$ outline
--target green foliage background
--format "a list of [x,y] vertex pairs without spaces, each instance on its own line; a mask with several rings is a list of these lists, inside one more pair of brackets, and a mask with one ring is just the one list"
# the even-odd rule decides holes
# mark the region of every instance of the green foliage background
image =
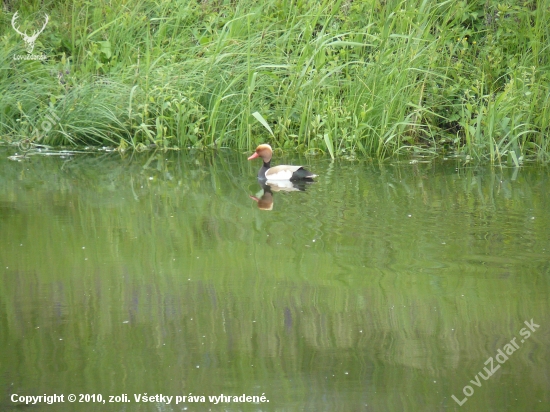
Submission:
[[[264,140],[276,147],[341,156],[363,155],[384,157],[410,151],[455,153],[494,162],[506,160],[519,165],[526,157],[548,160],[548,126],[550,122],[549,74],[550,4],[545,0],[402,1],[388,0],[341,1],[274,0],[258,3],[250,0],[220,1],[24,1],[6,0],[0,16],[0,139],[9,142],[26,141],[51,145],[106,145],[118,148],[226,146],[249,150]],[[30,33],[42,24],[44,12],[51,17],[46,29],[39,35],[34,52],[46,54],[46,61],[14,60],[14,55],[25,55],[25,44],[9,23],[18,10],[20,29]],[[257,111],[271,125],[273,136],[251,115]],[[60,119],[46,120],[51,111]]]

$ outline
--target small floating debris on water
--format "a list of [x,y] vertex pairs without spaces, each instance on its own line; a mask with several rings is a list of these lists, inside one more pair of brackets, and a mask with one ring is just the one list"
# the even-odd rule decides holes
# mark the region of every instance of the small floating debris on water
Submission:
[[12,155],[14,156],[9,156],[8,159],[14,161],[21,162],[27,158],[23,155]]
[[9,160],[16,161],[20,162],[26,160],[31,156],[37,155],[48,156],[58,156],[61,158],[65,158],[76,154],[83,153],[87,153],[82,151],[65,150],[57,151],[45,151],[41,149],[36,149],[34,150],[30,150],[23,154],[16,154],[8,157]]

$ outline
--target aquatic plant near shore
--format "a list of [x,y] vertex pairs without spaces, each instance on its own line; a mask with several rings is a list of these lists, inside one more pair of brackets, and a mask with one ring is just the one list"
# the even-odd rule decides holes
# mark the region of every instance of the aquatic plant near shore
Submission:
[[[3,92],[0,113],[0,135],[4,141],[27,140],[47,108],[52,107],[62,120],[44,139],[50,145],[99,144],[122,148],[228,146],[250,150],[267,138],[265,124],[271,126],[270,143],[274,147],[312,153],[324,152],[333,156],[363,155],[385,157],[412,151],[458,153],[476,159],[519,164],[527,155],[546,161],[549,156],[548,135],[550,120],[550,61],[548,50],[550,10],[542,4],[512,1],[504,5],[492,0],[451,3],[388,1],[383,6],[376,2],[328,2],[273,0],[259,4],[245,0],[234,2],[157,2],[141,0],[128,7],[124,2],[115,4],[104,2],[89,3],[81,1],[51,3],[47,12],[51,17],[47,28],[41,35],[35,48],[49,57],[44,61],[14,61],[9,57],[25,47],[8,23],[1,26],[0,35],[8,40],[0,51],[0,88]],[[39,11],[40,2],[29,2],[26,12]],[[13,6],[0,19],[9,22]],[[53,74],[69,70],[62,79]],[[255,113],[260,114],[266,123],[260,123]]]

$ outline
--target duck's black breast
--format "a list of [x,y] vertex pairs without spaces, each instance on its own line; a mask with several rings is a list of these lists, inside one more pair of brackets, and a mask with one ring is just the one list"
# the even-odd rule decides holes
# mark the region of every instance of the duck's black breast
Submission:
[[266,180],[266,172],[271,168],[270,164],[270,160],[269,162],[263,162],[263,166],[261,168],[258,173],[258,179],[262,180]]

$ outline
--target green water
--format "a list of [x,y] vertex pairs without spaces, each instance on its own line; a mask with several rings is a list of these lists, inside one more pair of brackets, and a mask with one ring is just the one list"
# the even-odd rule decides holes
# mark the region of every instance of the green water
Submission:
[[[550,411],[550,318],[550,174],[547,168],[532,166],[516,169],[478,167],[453,160],[430,163],[390,162],[382,164],[291,157],[276,160],[304,164],[321,177],[302,191],[262,193],[255,176],[260,164],[246,161],[246,155],[232,151],[125,155],[99,153],[70,156],[32,156],[21,162],[7,159],[15,150],[0,150],[0,410],[119,411]],[[478,378],[488,358],[497,356],[514,337],[518,347],[488,380]],[[53,405],[42,403],[23,409],[19,396],[64,394],[64,402]],[[265,397],[263,403],[211,402],[208,397],[221,395]],[[171,402],[135,402],[136,394],[173,396]],[[523,343],[520,332],[532,318],[538,326]],[[101,395],[107,402],[78,403],[81,394]],[[110,396],[126,394],[128,402],[109,403]],[[191,395],[201,398],[176,404],[176,398]],[[77,394],[77,403],[67,402],[68,394]]]

